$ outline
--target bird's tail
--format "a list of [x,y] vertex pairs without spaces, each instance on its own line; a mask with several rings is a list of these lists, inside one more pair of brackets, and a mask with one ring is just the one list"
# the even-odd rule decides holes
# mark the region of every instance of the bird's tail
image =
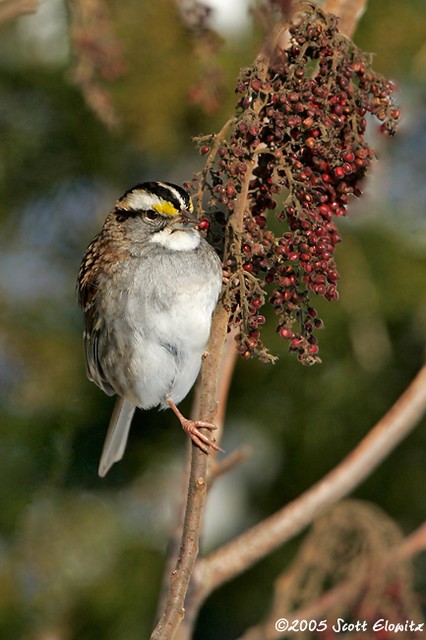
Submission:
[[104,477],[114,463],[119,461],[123,456],[125,450],[133,415],[135,410],[135,406],[127,400],[121,397],[117,397],[105,440],[100,461],[98,472],[99,476]]

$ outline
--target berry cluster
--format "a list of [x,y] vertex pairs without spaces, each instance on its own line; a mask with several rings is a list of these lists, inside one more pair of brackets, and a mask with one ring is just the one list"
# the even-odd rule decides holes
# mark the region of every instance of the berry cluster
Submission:
[[[289,28],[290,41],[285,51],[277,46],[267,55],[260,56],[253,66],[242,70],[237,85],[239,99],[235,116],[218,135],[199,139],[200,152],[207,155],[205,170],[198,176],[199,192],[206,187],[210,190],[210,209],[222,209],[224,247],[225,301],[231,312],[231,324],[240,326],[238,351],[246,358],[256,355],[265,360],[272,358],[260,340],[260,328],[266,321],[261,309],[268,302],[278,317],[277,330],[304,364],[311,364],[319,360],[315,330],[324,326],[311,302],[312,293],[336,301],[338,275],[333,252],[340,238],[334,219],[345,214],[350,197],[362,195],[360,185],[374,157],[374,152],[365,139],[367,113],[371,113],[379,120],[383,134],[393,135],[400,115],[391,96],[395,86],[371,69],[371,58],[338,31],[337,19],[309,4]],[[281,233],[275,219],[286,226]],[[211,214],[212,227],[217,214]]]

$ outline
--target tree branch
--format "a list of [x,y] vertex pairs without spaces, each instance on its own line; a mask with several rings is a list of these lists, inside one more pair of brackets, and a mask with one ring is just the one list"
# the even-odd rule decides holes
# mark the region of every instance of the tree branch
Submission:
[[[296,620],[317,620],[332,611],[337,607],[351,606],[351,603],[355,602],[358,596],[365,587],[366,582],[369,578],[368,572],[369,568],[368,563],[361,563],[358,570],[350,577],[324,593],[313,601],[298,608],[285,616],[290,625]],[[386,556],[386,568],[390,568],[399,562],[408,560],[426,549],[426,522],[419,527],[400,542],[400,544],[390,549]],[[241,636],[238,640],[276,640],[283,637],[283,633],[274,628],[277,617],[274,611],[266,621],[249,629]]]
[[265,520],[197,563],[196,578],[205,598],[215,589],[236,576],[296,535],[318,516],[343,497],[347,495],[365,479],[413,429],[426,411],[426,364],[420,371],[407,389],[390,410],[351,453],[334,469],[302,495]]

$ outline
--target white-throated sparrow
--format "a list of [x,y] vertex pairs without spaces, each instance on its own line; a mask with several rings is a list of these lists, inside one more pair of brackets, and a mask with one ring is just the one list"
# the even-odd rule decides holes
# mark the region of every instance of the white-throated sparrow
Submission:
[[101,231],[90,244],[82,261],[77,282],[80,303],[85,315],[84,342],[88,377],[107,394],[118,396],[108,430],[99,466],[99,475],[104,476],[112,465],[123,456],[135,407],[147,409],[158,405],[172,409],[193,441],[207,453],[208,448],[219,449],[215,442],[200,431],[198,427],[215,428],[210,422],[186,420],[176,406],[187,394],[193,385],[200,370],[202,355],[209,337],[212,315],[221,290],[222,272],[219,258],[196,228],[191,199],[183,188],[166,182],[145,182],[130,189],[118,200],[107,218]]

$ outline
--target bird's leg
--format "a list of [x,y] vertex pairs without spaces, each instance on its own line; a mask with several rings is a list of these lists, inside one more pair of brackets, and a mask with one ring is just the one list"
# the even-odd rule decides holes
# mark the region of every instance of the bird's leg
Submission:
[[209,454],[209,447],[216,451],[224,451],[214,441],[200,431],[198,427],[203,427],[212,430],[218,428],[212,423],[200,420],[192,420],[184,417],[172,400],[167,399],[167,403],[178,418],[184,431],[189,435],[191,439],[204,453]]

